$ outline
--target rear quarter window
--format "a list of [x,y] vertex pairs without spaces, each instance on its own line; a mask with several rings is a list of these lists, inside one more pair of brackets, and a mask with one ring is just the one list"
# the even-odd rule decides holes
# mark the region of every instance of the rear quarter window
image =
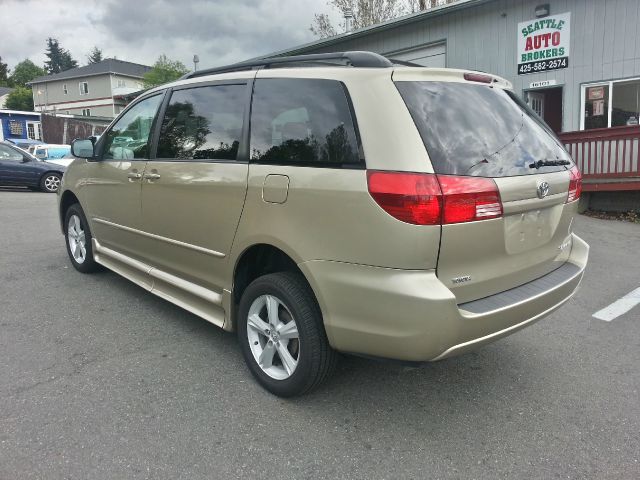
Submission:
[[458,82],[402,81],[396,85],[410,112],[424,143],[436,173],[443,174],[495,177],[513,176],[561,171],[571,166],[545,166],[538,169],[529,166],[538,161],[570,160],[570,156],[559,141],[542,120],[511,92],[496,87]]
[[344,86],[338,81],[319,79],[259,79],[255,82],[252,107],[250,147],[252,161],[263,163],[334,167],[362,166],[359,151],[357,134]]

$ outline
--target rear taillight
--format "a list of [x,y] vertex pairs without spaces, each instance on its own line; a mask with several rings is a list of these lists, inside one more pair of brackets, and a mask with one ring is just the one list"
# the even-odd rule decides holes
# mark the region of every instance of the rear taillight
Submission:
[[443,224],[460,223],[502,217],[503,210],[499,192],[495,181],[489,178],[477,177],[438,176],[443,196]]
[[368,187],[370,195],[385,211],[397,219],[407,223],[419,225],[434,225],[440,223],[441,213],[441,191],[435,175],[414,173],[368,171]]
[[579,199],[581,194],[582,186],[582,176],[579,170],[575,165],[569,170],[570,176],[569,189],[567,198],[566,203],[569,203]]
[[368,171],[368,185],[371,196],[385,211],[397,219],[410,224],[423,225],[451,224],[489,219],[502,216],[503,211],[498,188],[492,179],[477,177],[439,176],[431,174],[373,171]]

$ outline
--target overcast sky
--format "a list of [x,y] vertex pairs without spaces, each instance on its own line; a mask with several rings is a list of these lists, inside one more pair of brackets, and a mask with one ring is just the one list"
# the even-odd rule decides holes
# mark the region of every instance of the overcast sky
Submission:
[[189,68],[193,67],[193,53],[200,56],[199,68],[236,62],[311,41],[315,39],[309,29],[314,13],[333,13],[323,0],[0,0],[0,57],[11,68],[27,57],[41,67],[45,60],[45,40],[50,36],[58,39],[62,47],[66,48],[81,65],[86,64],[86,56],[94,45],[102,49],[104,56],[150,65],[164,52],[172,59],[181,60]]

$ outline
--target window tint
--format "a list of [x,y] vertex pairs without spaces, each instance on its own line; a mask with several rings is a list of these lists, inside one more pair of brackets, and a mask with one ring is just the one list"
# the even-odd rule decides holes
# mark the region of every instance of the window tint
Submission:
[[109,132],[105,135],[103,155],[103,159],[138,159],[149,158],[148,147],[148,140],[154,119],[163,95],[157,95],[146,99],[137,104],[127,111],[114,125]]
[[544,173],[564,170],[565,166],[548,166],[537,169],[528,166],[539,160],[570,160],[569,156],[553,134],[534,112],[512,93],[499,88],[479,85],[451,82],[408,81],[396,83],[418,129],[430,157],[436,173],[447,174],[497,177]]
[[156,158],[189,159],[221,159],[236,160],[242,132],[246,85],[219,85],[174,91],[166,110],[161,130]]
[[20,162],[23,160],[23,155],[18,152],[10,147],[4,145],[0,145],[0,160],[6,160]]
[[260,79],[255,82],[251,120],[251,158],[256,161],[268,163],[320,166],[356,165],[360,163],[357,139],[345,91],[341,83],[332,80],[310,79]]

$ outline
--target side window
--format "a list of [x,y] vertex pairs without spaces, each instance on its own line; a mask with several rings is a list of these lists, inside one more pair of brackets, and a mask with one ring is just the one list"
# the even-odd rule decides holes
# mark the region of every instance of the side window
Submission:
[[242,133],[246,85],[216,85],[174,91],[165,112],[158,145],[156,158],[190,160],[211,159],[236,160]]
[[259,79],[255,82],[251,119],[251,160],[263,163],[290,164],[336,167],[361,164],[356,134],[344,87],[339,81],[319,79]]
[[0,144],[0,160],[5,160],[19,162],[23,161],[23,155],[11,148]]
[[153,122],[162,99],[162,95],[156,95],[138,103],[128,110],[113,126],[105,136],[103,154],[103,159],[140,159],[149,158],[148,142]]

